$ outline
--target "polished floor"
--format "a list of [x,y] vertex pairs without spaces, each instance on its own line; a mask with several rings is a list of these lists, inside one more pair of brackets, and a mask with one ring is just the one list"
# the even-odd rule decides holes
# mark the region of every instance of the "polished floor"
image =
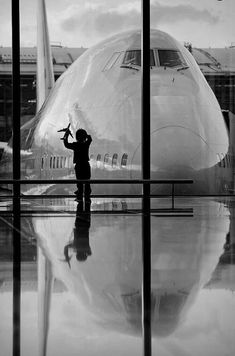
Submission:
[[[95,200],[83,207],[71,198],[22,200],[21,233],[21,355],[58,356],[89,355],[106,356],[143,355],[141,328],[142,245],[142,222],[141,205],[139,200]],[[165,198],[152,200],[151,221],[151,244],[152,288],[151,299],[152,329],[152,354],[158,356],[234,356],[235,349],[235,198],[219,197],[211,198],[176,198],[174,210],[170,209],[171,201]],[[12,269],[13,263],[11,201],[1,199],[0,208],[0,356],[12,355],[12,347],[14,340],[12,333],[13,327],[12,321],[13,289]]]

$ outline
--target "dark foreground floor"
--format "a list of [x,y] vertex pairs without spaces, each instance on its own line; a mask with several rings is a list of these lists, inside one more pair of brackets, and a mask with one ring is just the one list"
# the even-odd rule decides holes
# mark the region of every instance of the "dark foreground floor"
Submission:
[[[59,356],[92,355],[102,356],[142,355],[141,320],[141,296],[142,274],[141,226],[142,220],[139,201],[95,200],[81,210],[74,199],[61,199],[54,200],[22,201],[21,230],[21,352],[22,356],[35,355]],[[166,199],[156,199],[152,201],[151,225],[152,255],[152,337],[153,355],[166,356],[213,356],[232,356],[235,352],[235,256],[235,198],[177,198],[175,212],[166,211],[171,202]],[[0,356],[12,355],[13,336],[12,313],[12,218],[10,213],[11,203],[7,200],[1,202],[0,209]],[[193,216],[190,212],[189,208],[193,208]]]

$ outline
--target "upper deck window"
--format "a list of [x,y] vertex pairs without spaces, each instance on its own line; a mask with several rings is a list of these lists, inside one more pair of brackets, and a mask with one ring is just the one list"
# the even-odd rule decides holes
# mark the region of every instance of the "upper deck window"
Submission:
[[[130,51],[126,51],[123,62],[124,65],[134,65],[141,66],[141,50],[128,50]],[[150,66],[155,66],[155,63],[153,50],[150,50]]]
[[159,62],[160,66],[171,67],[182,66],[186,66],[186,64],[180,52],[176,50],[160,50],[159,48],[158,52]]

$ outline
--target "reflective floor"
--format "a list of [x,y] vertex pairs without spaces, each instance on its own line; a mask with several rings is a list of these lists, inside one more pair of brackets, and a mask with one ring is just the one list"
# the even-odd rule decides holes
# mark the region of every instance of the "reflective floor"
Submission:
[[[142,254],[142,240],[141,229],[142,219],[140,201],[96,200],[82,207],[72,199],[63,198],[52,200],[22,200],[21,233],[21,351],[22,356],[34,355],[45,356],[102,355],[142,355],[141,318]],[[232,356],[235,352],[235,262],[235,198],[224,198],[177,198],[174,211],[170,210],[171,201],[167,199],[153,199],[151,215],[152,273],[151,313],[152,317],[152,355],[163,356],[213,356]],[[12,271],[13,261],[11,201],[2,199],[0,206],[0,356],[12,355],[13,335],[12,309],[13,301],[13,284]]]

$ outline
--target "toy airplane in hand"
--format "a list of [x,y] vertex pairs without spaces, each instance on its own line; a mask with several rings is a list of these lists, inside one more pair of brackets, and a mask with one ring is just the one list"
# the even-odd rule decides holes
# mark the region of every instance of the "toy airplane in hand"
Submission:
[[64,139],[66,134],[69,134],[73,139],[73,136],[69,128],[70,128],[70,122],[68,126],[66,127],[68,128],[63,128],[63,129],[56,131],[59,132],[65,132],[64,137],[60,139],[63,140]]

